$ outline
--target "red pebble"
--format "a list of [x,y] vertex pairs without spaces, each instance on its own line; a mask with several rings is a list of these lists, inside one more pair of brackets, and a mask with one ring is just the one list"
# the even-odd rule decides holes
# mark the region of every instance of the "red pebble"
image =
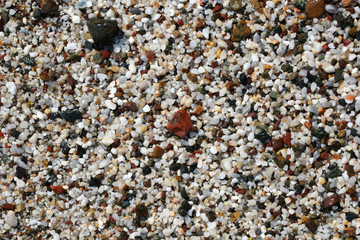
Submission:
[[331,49],[329,48],[328,44],[324,44],[323,47],[322,53],[323,52],[324,53],[328,51],[329,50]]
[[103,53],[102,57],[104,60],[109,58],[110,54],[108,51],[104,50]]
[[345,39],[347,40],[343,40],[343,44],[344,46],[348,46],[351,42],[351,40]]
[[190,115],[183,109],[182,109],[175,113],[175,114],[169,123],[168,122],[167,128],[170,132],[182,138],[184,138],[189,132],[192,127],[193,124],[190,118]]
[[291,132],[288,132],[283,135],[283,140],[285,144],[287,147],[291,147]]
[[65,190],[62,186],[58,186],[50,185],[50,187],[55,193],[60,194],[64,192]]
[[217,12],[217,11],[221,10],[221,6],[220,5],[216,5],[213,9],[213,12]]
[[14,210],[15,209],[15,205],[7,203],[3,203],[5,204],[2,204],[2,209],[5,210]]
[[320,156],[320,158],[324,160],[328,158],[329,157],[329,153],[325,152],[323,152]]
[[183,20],[178,20],[177,22],[178,26],[183,26],[184,22],[183,24]]

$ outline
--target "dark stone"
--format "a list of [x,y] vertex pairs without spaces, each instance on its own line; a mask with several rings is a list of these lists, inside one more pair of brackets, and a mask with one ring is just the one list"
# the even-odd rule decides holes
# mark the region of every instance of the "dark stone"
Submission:
[[271,139],[270,135],[262,128],[257,127],[255,131],[255,138],[262,142],[263,144],[267,144]]
[[248,84],[248,80],[247,76],[243,73],[241,73],[240,76],[240,81],[242,85],[247,85]]
[[321,80],[326,80],[328,79],[328,75],[326,71],[320,66],[319,68],[318,66],[318,73]]
[[145,205],[141,204],[137,206],[136,209],[136,217],[140,219],[141,220],[145,220],[147,219],[149,215],[148,213],[148,209]]
[[94,49],[93,48],[92,44],[90,43],[92,42],[86,41],[84,43],[84,47],[90,50]]
[[182,197],[186,200],[189,200],[190,199],[185,189],[181,189],[180,193]]
[[20,134],[20,132],[19,131],[15,129],[11,129],[10,132],[10,136],[15,137],[13,138],[18,138]]
[[178,211],[179,215],[183,217],[185,217],[186,216],[188,211],[190,210],[192,206],[186,201],[183,201]]
[[116,20],[112,20],[98,19],[94,18],[87,21],[87,26],[91,35],[93,39],[96,44],[101,45],[113,42],[115,37],[119,34],[119,30],[117,21]]
[[307,33],[302,32],[302,33],[297,34],[297,40],[301,43],[305,43],[306,42],[308,37]]
[[85,149],[79,145],[77,145],[77,154],[79,157],[83,157],[84,153],[85,155],[87,151],[85,150],[87,149]]
[[288,63],[284,63],[281,67],[281,70],[285,72],[288,72],[289,73],[293,71],[293,67]]
[[17,167],[16,168],[16,177],[20,179],[25,178],[27,175],[27,170],[19,166]]
[[100,186],[103,179],[102,174],[100,174],[96,175],[93,179],[93,177],[90,178],[89,186],[99,187]]
[[58,12],[59,7],[58,7],[57,3],[53,0],[45,0],[41,2],[41,11],[46,14],[49,15],[56,15]]
[[39,19],[43,17],[43,15],[42,11],[38,8],[34,11],[33,16],[35,19]]
[[142,169],[143,175],[147,175],[151,173],[151,168],[148,166],[146,166]]
[[190,173],[189,172],[188,168],[186,164],[181,164],[180,166],[180,170],[182,174],[186,173]]
[[316,129],[314,128],[312,128],[311,131],[312,135],[318,138],[319,139],[327,138],[329,135],[325,130],[323,127],[320,127]]
[[118,240],[128,240],[129,239],[129,235],[124,231],[120,232],[120,235]]
[[339,101],[338,101],[341,106],[345,106],[346,104],[346,103],[345,99],[339,99]]
[[273,30],[275,34],[279,34],[279,36],[282,32],[282,29],[280,25],[276,25],[274,29]]
[[82,119],[82,115],[80,111],[78,110],[67,110],[69,111],[64,111],[59,113],[61,118],[65,119],[65,120],[70,122],[74,122],[79,119]]
[[317,231],[318,225],[314,220],[310,219],[309,220],[305,222],[306,227],[313,233],[315,233]]
[[331,170],[331,171],[326,174],[325,178],[329,179],[330,178],[335,178],[341,176],[343,172],[340,170],[338,166],[337,166],[332,169]]
[[26,64],[27,65],[32,67],[36,66],[36,63],[34,59],[27,55],[28,56],[23,56],[20,60]]
[[334,77],[336,82],[339,82],[343,80],[343,73],[342,69],[337,69],[336,68]]
[[357,31],[355,35],[356,39],[360,41],[360,31]]
[[323,205],[326,209],[327,208],[331,207],[339,203],[340,202],[340,198],[338,194],[337,196],[336,192],[335,194],[333,194],[325,199],[323,203]]
[[141,14],[141,10],[138,8],[132,8],[128,11],[131,13],[135,15],[140,15]]
[[358,218],[358,215],[352,212],[347,212],[346,215],[346,220],[350,221],[351,222],[353,220]]
[[298,193],[298,195],[302,193],[302,192],[305,187],[305,186],[300,184],[296,184],[294,188],[294,189],[296,193],[297,195]]
[[180,169],[180,164],[176,162],[173,162],[169,167],[170,171],[176,171]]
[[206,215],[208,218],[210,222],[211,222],[215,221],[217,217],[215,213],[212,211],[210,211],[206,213]]

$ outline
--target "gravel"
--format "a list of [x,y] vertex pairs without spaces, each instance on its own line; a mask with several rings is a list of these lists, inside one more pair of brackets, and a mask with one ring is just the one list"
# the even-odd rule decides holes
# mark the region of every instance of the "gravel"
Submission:
[[0,227],[0,239],[252,239],[356,239],[360,234],[359,175],[360,111],[359,80],[360,54],[359,2],[354,0],[332,1],[316,0],[224,1],[202,0],[137,1],[129,0],[66,0],[22,1],[9,0],[0,2]]

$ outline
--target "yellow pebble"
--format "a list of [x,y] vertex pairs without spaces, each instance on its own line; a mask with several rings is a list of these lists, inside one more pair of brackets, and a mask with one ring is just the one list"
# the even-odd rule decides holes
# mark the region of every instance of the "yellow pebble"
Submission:
[[45,114],[50,114],[51,112],[51,110],[47,108],[46,110],[45,108]]
[[217,52],[216,57],[217,58],[219,58],[222,51],[221,50],[220,48]]
[[141,132],[143,133],[147,131],[147,126],[146,125],[142,125],[141,128]]
[[210,47],[213,47],[214,46],[214,42],[210,42]]
[[320,182],[321,185],[324,185],[326,183],[326,179],[322,177],[321,177],[319,182]]

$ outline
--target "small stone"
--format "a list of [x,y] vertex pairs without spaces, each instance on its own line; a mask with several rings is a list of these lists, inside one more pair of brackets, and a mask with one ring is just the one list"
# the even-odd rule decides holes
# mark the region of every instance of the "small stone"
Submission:
[[319,68],[318,66],[318,73],[321,80],[326,80],[328,79],[328,75],[326,71],[320,66]]
[[145,205],[141,204],[139,205],[137,205],[136,208],[136,217],[141,219],[142,220],[146,220],[148,217],[149,216],[148,209]]
[[7,203],[3,203],[5,204],[2,204],[1,208],[4,210],[14,210],[15,209],[15,205]]
[[313,233],[315,233],[317,231],[318,225],[314,220],[310,219],[306,221],[305,224],[308,229]]
[[308,37],[307,33],[306,33],[302,32],[304,33],[299,33],[297,36],[297,40],[301,43],[305,43],[307,41]]
[[229,2],[229,6],[231,10],[236,11],[240,11],[242,7],[242,1],[240,0],[232,0]]
[[57,3],[53,0],[43,0],[40,4],[42,12],[48,15],[56,15],[58,12],[59,7],[58,7]]
[[197,75],[192,73],[188,73],[187,75],[190,81],[194,82],[195,83],[199,82],[198,81],[198,76]]
[[269,134],[262,128],[257,127],[255,130],[255,138],[262,142],[263,144],[267,144],[270,140],[271,138]]
[[129,239],[129,235],[124,231],[123,231],[120,233],[119,240],[128,240]]
[[60,112],[60,114],[61,118],[65,119],[65,120],[70,122],[74,122],[79,119],[82,119],[82,115],[80,111],[78,110],[68,110],[70,111],[66,111]]
[[340,196],[339,198],[338,194],[335,193],[325,199],[323,203],[324,207],[327,208],[331,207],[339,203],[340,201]]
[[208,218],[210,222],[212,222],[216,220],[216,216],[215,212],[211,211],[210,211],[206,213],[206,215]]
[[141,14],[141,10],[138,8],[131,8],[129,11],[130,13],[136,15],[140,15]]
[[189,132],[193,124],[191,120],[190,115],[183,109],[182,109],[177,112],[174,115],[170,122],[168,123],[167,128],[170,132],[182,138],[184,138]]
[[240,22],[232,29],[231,34],[231,40],[234,42],[239,42],[246,39],[251,37],[251,29],[249,28],[244,20],[240,20]]
[[158,146],[156,146],[153,151],[152,156],[152,157],[157,158],[162,158],[162,157],[165,152],[166,151],[162,148]]
[[156,54],[152,51],[147,51],[145,55],[146,55],[146,57],[149,61],[150,62],[152,63],[152,61],[153,63],[156,57]]
[[43,12],[38,8],[34,11],[33,16],[35,19],[39,19],[43,16]]
[[137,105],[133,102],[127,102],[124,106],[125,110],[133,112],[137,112],[138,110],[138,109]]
[[309,0],[306,5],[305,10],[306,12],[308,17],[312,19],[315,18],[317,18],[324,14],[325,10],[325,1],[323,0]]
[[252,6],[255,10],[259,10],[260,9],[260,5],[259,0],[250,0],[250,2]]
[[344,229],[344,233],[345,232],[350,236],[352,237],[355,236],[356,232],[356,229],[353,227],[348,227]]
[[92,0],[80,0],[76,3],[75,8],[80,9],[85,9],[92,6]]
[[50,185],[50,187],[55,193],[60,194],[64,192],[65,190],[62,186],[58,186]]
[[283,135],[283,140],[285,145],[290,148],[291,146],[291,132],[288,132]]
[[19,166],[17,167],[16,168],[16,177],[20,179],[25,178],[27,176],[27,172],[26,169],[23,168]]
[[178,211],[179,215],[183,217],[185,217],[186,216],[188,211],[191,209],[191,205],[187,202],[189,201],[183,201]]
[[32,58],[29,56],[24,56],[19,60],[23,61],[26,65],[33,67],[36,66],[36,60],[35,62],[34,58]]
[[118,24],[116,20],[111,20],[99,19],[95,18],[87,21],[87,26],[92,37],[92,38],[96,44],[104,44],[113,42],[114,37],[118,36],[119,31]]
[[346,215],[346,220],[350,221],[351,222],[353,220],[358,218],[359,216],[356,214],[352,212],[347,212]]
[[277,138],[279,139],[273,139],[272,142],[274,152],[276,152],[281,149],[284,145],[283,139],[281,138]]

